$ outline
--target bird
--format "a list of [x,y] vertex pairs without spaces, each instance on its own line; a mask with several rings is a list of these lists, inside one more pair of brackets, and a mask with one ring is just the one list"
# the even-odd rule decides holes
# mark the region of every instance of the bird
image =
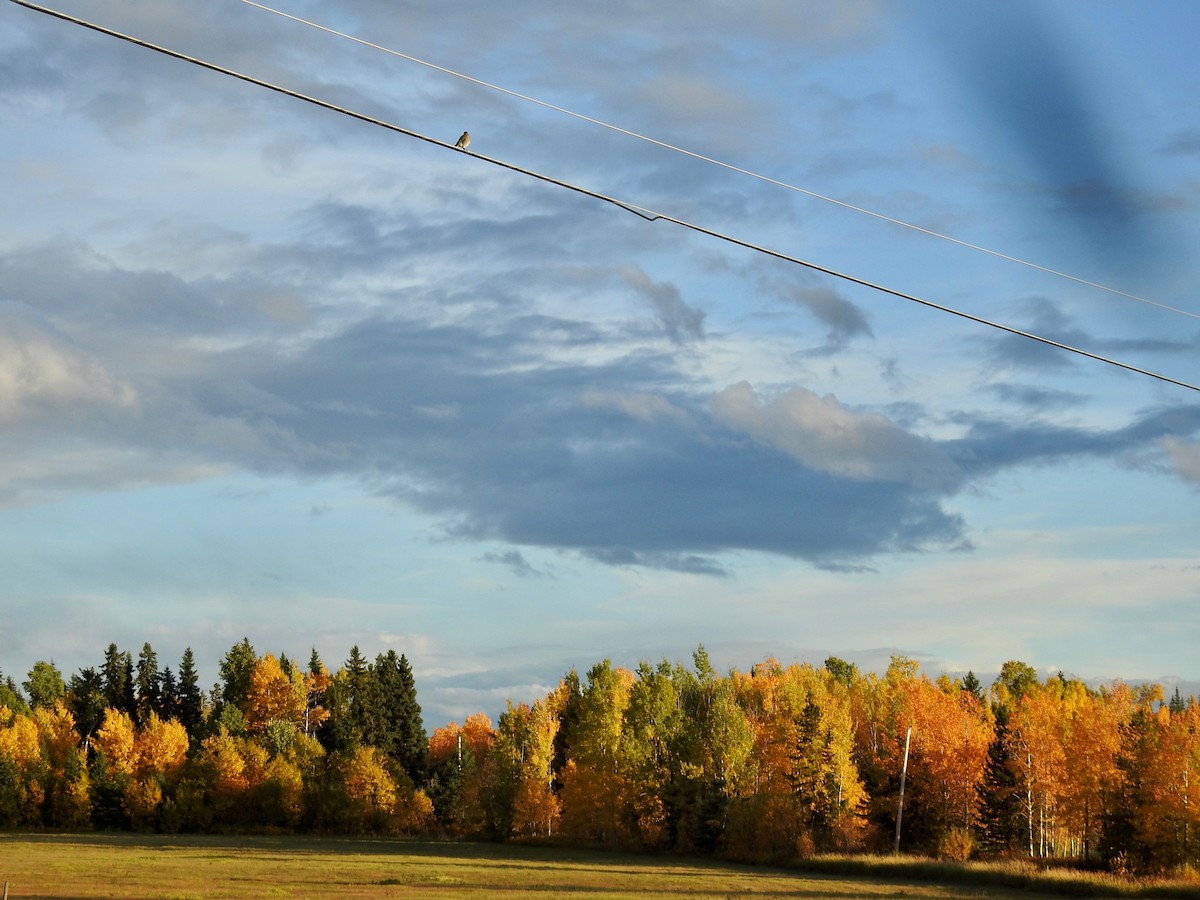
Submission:
[[471,142],[470,133],[465,130],[458,140],[455,146],[458,149],[466,150]]

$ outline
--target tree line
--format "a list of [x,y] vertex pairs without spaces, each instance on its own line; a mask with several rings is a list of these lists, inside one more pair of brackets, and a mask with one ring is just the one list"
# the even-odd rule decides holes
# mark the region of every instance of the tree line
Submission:
[[102,663],[65,679],[51,663],[38,662],[20,687],[10,678],[0,680],[0,827],[111,828],[167,831],[298,830],[334,833],[420,834],[561,842],[570,845],[721,855],[736,859],[782,862],[823,851],[901,850],[961,859],[978,854],[1071,859],[1124,871],[1164,871],[1200,860],[1200,710],[1194,698],[1164,697],[1160,686],[1114,683],[1094,689],[1061,673],[1043,681],[1028,664],[1009,661],[987,689],[974,677],[929,679],[910,658],[895,657],[882,677],[832,656],[820,666],[763,661],[744,672],[717,673],[701,646],[689,665],[665,661],[628,670],[602,660],[581,676],[572,669],[546,697],[506,707],[495,724],[481,713],[426,733],[410,664],[391,650],[368,661],[356,647],[332,674],[314,650],[305,666],[283,655],[260,654],[244,639],[222,657],[218,684],[201,691],[190,648],[175,671],[161,667],[149,643],[137,657],[110,644]]

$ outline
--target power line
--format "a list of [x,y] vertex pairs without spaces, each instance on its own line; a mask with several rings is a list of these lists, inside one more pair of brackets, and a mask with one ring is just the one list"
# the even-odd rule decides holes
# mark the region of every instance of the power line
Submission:
[[1176,307],[961,239],[783,181],[622,127],[483,80],[271,7],[253,0],[239,0],[244,4],[364,46],[542,107],[693,158],[780,187],[935,238],[1121,297],[1199,320],[1200,314]]
[[699,233],[873,290],[1018,336],[1199,393],[1199,386],[988,319],[845,273],[681,219],[643,207],[501,160],[485,156],[409,129],[255,77],[109,28],[26,0],[10,0],[19,5],[162,54],[311,104],[381,128],[467,155],[484,162],[611,204],[651,222],[665,221]]

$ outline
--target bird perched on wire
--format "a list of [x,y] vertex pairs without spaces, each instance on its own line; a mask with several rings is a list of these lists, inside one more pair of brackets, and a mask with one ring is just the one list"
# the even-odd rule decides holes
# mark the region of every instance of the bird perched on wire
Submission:
[[465,130],[458,140],[455,146],[458,149],[467,150],[471,140],[469,132]]

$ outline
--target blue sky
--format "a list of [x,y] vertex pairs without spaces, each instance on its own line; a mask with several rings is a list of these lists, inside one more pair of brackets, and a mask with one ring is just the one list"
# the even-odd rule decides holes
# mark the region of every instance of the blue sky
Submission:
[[[0,551],[0,668],[20,679],[36,659],[51,658],[66,672],[98,663],[109,641],[136,652],[146,640],[171,665],[191,645],[211,681],[220,655],[245,634],[259,650],[341,663],[355,643],[369,655],[395,648],[412,660],[428,726],[540,695],[572,665],[684,658],[701,642],[722,667],[838,655],[880,672],[893,652],[918,658],[928,672],[974,670],[989,679],[1008,658],[1093,679],[1199,681],[1200,394],[1069,354],[619,209],[5,3],[0,18]],[[515,98],[230,0],[201,4],[63,0],[56,8],[448,142],[471,130],[471,150],[923,298],[1192,383],[1199,383],[1200,139],[1195,4],[738,4],[414,4],[278,0],[277,9],[799,188],[793,191]],[[1039,270],[813,197],[813,193],[1045,267]]]

